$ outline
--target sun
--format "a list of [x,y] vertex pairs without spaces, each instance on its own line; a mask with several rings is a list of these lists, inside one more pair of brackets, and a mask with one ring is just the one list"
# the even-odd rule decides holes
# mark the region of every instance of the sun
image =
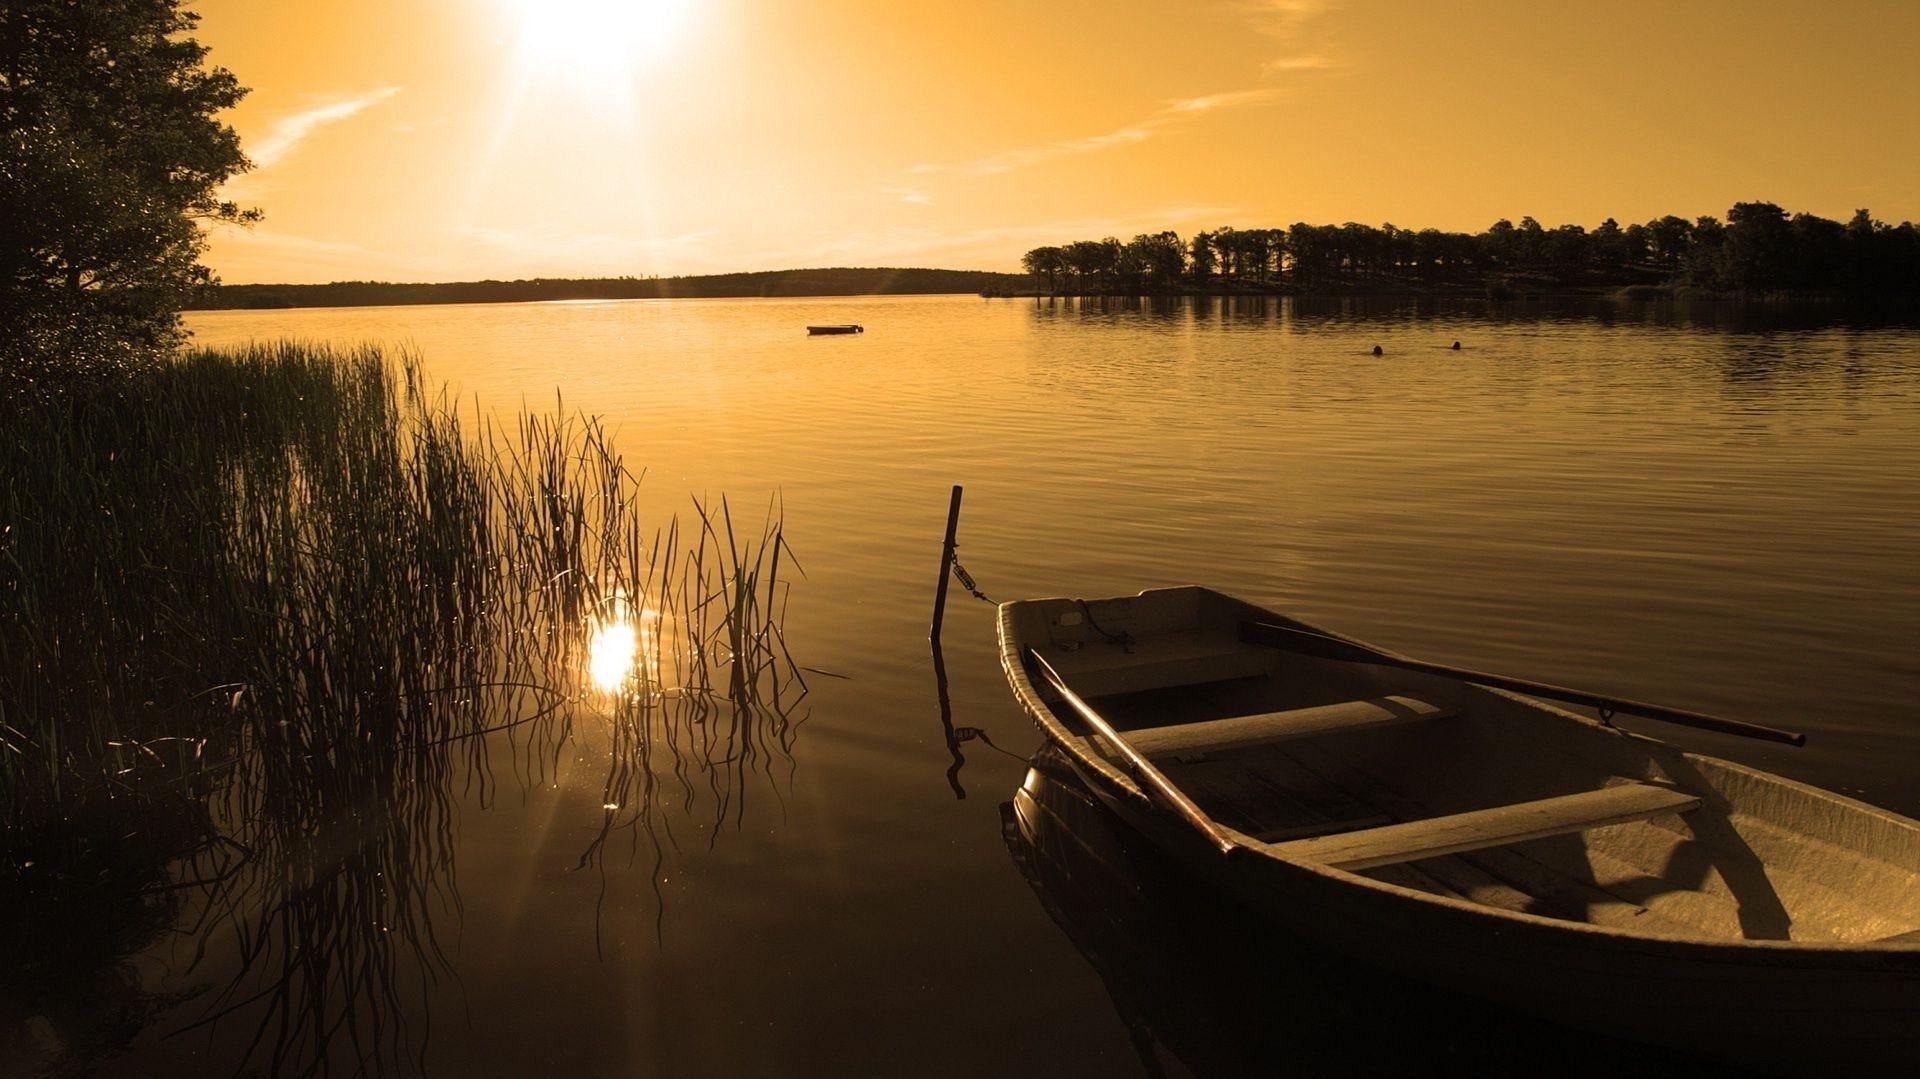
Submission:
[[517,16],[517,46],[525,62],[539,66],[565,69],[575,74],[600,75],[628,73],[646,58],[669,47],[696,0],[504,0]]

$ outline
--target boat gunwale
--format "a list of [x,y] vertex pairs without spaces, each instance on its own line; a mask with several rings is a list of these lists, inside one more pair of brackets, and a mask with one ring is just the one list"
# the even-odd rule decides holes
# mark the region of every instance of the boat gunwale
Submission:
[[[1330,880],[1343,887],[1371,890],[1435,905],[1502,924],[1526,925],[1549,931],[1590,935],[1617,945],[1640,945],[1669,956],[1712,956],[1723,961],[1730,952],[1769,957],[1841,958],[1907,965],[1920,971],[1920,941],[1806,941],[1666,936],[1510,910],[1403,886],[1313,861],[1288,857],[1227,824],[1214,823],[1245,848],[1248,856],[1231,862],[1206,844],[1204,836],[1159,803],[1114,764],[1088,748],[1089,742],[1064,726],[1047,705],[1028,675],[1023,652],[1034,644],[1017,638],[1012,617],[1020,607],[1056,602],[1077,603],[1072,597],[1042,597],[1004,602],[997,606],[996,623],[1001,664],[1024,712],[1079,770],[1098,796],[1117,795],[1133,809],[1192,836],[1197,854],[1215,859],[1221,871],[1244,873],[1264,860]],[[1562,722],[1676,752],[1689,762],[1706,762],[1754,780],[1812,796],[1850,812],[1863,813],[1894,824],[1920,828],[1920,821],[1838,793],[1723,758],[1691,752],[1661,739],[1616,727],[1514,692],[1463,682],[1471,689],[1505,699]],[[1267,610],[1270,616],[1356,645],[1364,642]],[[1145,589],[1135,595],[1192,588],[1238,603],[1246,603],[1229,594],[1200,585]],[[1702,810],[1730,815],[1721,796],[1714,794]],[[1391,650],[1365,645],[1385,655],[1403,658]]]

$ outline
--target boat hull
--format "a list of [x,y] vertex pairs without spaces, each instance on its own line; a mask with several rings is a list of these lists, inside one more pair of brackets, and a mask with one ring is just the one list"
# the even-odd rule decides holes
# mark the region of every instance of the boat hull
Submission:
[[1754,948],[1625,936],[1573,924],[1511,919],[1386,885],[1348,880],[1270,859],[1227,860],[1183,823],[1105,785],[1096,774],[1077,768],[1089,787],[1125,822],[1195,875],[1270,920],[1276,930],[1383,969],[1558,1023],[1631,1040],[1667,1045],[1760,1070],[1793,1072],[1836,1065],[1874,1074],[1910,1074],[1920,1046],[1920,952],[1870,953],[1809,947]]
[[[1085,623],[1101,639],[1128,638],[1116,661],[1145,663],[1150,650],[1119,631],[1126,616],[1145,640],[1159,611],[1197,607],[1318,630],[1205,589],[1167,589],[1114,601],[1033,601],[1001,607],[1001,662],[1023,707],[1108,809],[1189,871],[1259,914],[1275,929],[1373,966],[1565,1025],[1683,1049],[1766,1071],[1843,1066],[1857,1073],[1910,1073],[1920,1049],[1920,946],[1908,932],[1920,854],[1920,822],[1734,763],[1691,753],[1507,693],[1414,675],[1367,678],[1370,692],[1403,692],[1448,704],[1458,726],[1419,733],[1428,749],[1468,735],[1486,746],[1515,746],[1506,766],[1538,763],[1545,783],[1572,760],[1595,775],[1661,779],[1700,797],[1700,809],[1665,837],[1678,844],[1673,864],[1711,848],[1742,922],[1720,934],[1637,930],[1664,916],[1597,924],[1469,901],[1302,859],[1237,833],[1244,856],[1231,858],[1065,721],[1029,674],[1024,649],[1055,635],[1049,654],[1075,660],[1111,694],[1167,693],[1140,687],[1140,678],[1166,684],[1167,671],[1138,667],[1096,671],[1082,656],[1100,641],[1062,651],[1058,636]],[[1823,877],[1836,892],[1872,893],[1886,909],[1862,908],[1862,918],[1889,918],[1897,941],[1880,928],[1834,940],[1802,939],[1768,885],[1766,858],[1747,842],[1750,828],[1775,856],[1797,859],[1794,903],[1805,902],[1804,878]],[[1644,879],[1650,907],[1689,886],[1682,871]],[[1604,827],[1592,837],[1564,837],[1579,857],[1618,854]],[[1780,837],[1788,827],[1806,831],[1805,848],[1783,848]],[[1207,677],[1254,679],[1233,660]],[[1276,668],[1304,678],[1299,660]],[[1033,617],[1043,604],[1055,617]]]
[[[1123,1025],[1148,1035],[1199,1075],[1324,1074],[1393,1075],[1465,1074],[1524,1075],[1540,1073],[1540,1061],[1564,1058],[1566,1027],[1459,993],[1436,994],[1429,985],[1334,952],[1307,936],[1281,931],[1274,921],[1206,886],[1107,810],[1051,748],[1042,748],[1014,800],[1003,807],[1009,851],[1045,908],[1104,981]],[[1667,1053],[1651,1062],[1645,1044],[1602,1035],[1581,1037],[1579,1075],[1699,1076],[1719,1073],[1697,1054]]]

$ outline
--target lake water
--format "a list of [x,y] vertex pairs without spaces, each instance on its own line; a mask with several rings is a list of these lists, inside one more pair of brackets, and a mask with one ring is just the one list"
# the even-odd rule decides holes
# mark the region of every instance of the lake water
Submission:
[[[982,728],[1008,756],[972,740],[953,783],[926,635],[950,484],[966,485],[959,553],[988,596],[1109,595],[1177,583],[1203,583],[1423,658],[1600,690],[1807,731],[1803,750],[1649,725],[1641,730],[1920,815],[1920,335],[1910,329],[1715,307],[1539,308],[1202,300],[1165,306],[919,297],[756,301],[706,300],[195,313],[188,323],[205,346],[284,337],[409,347],[481,411],[563,403],[605,418],[661,514],[724,492],[736,514],[755,517],[776,497],[803,569],[784,627],[800,664],[842,677],[814,676],[790,762],[747,787],[737,826],[689,814],[664,852],[575,869],[602,816],[596,732],[582,731],[547,776],[520,784],[504,765],[492,799],[462,792],[452,853],[460,903],[433,920],[450,969],[411,994],[392,1028],[421,1066],[446,1074],[1129,1074],[1147,1057],[1180,1074],[1160,1018],[1124,1001],[1037,900],[1003,841],[1001,815],[1039,739],[1014,706],[995,662],[991,608],[954,591],[943,640],[955,725]],[[192,1004],[160,1014],[109,1072],[146,1076],[231,1067],[254,1033],[243,1023],[166,1037],[201,1012]],[[141,976],[161,991],[217,982],[219,957],[185,971],[191,943],[150,954]],[[1406,1058],[1498,1068],[1470,1038],[1405,1044]],[[804,325],[861,322],[862,335],[808,338]],[[1215,1040],[1255,1045],[1223,1019]]]

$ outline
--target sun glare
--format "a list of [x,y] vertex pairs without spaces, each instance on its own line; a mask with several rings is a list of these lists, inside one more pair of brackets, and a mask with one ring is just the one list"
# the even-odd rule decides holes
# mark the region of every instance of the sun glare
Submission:
[[575,73],[603,74],[627,71],[641,60],[669,45],[694,0],[507,0],[519,16],[518,45],[528,62],[566,68]]
[[623,617],[598,625],[593,631],[588,650],[588,672],[595,685],[603,691],[614,692],[622,686],[633,671],[639,648],[639,632],[634,623]]

